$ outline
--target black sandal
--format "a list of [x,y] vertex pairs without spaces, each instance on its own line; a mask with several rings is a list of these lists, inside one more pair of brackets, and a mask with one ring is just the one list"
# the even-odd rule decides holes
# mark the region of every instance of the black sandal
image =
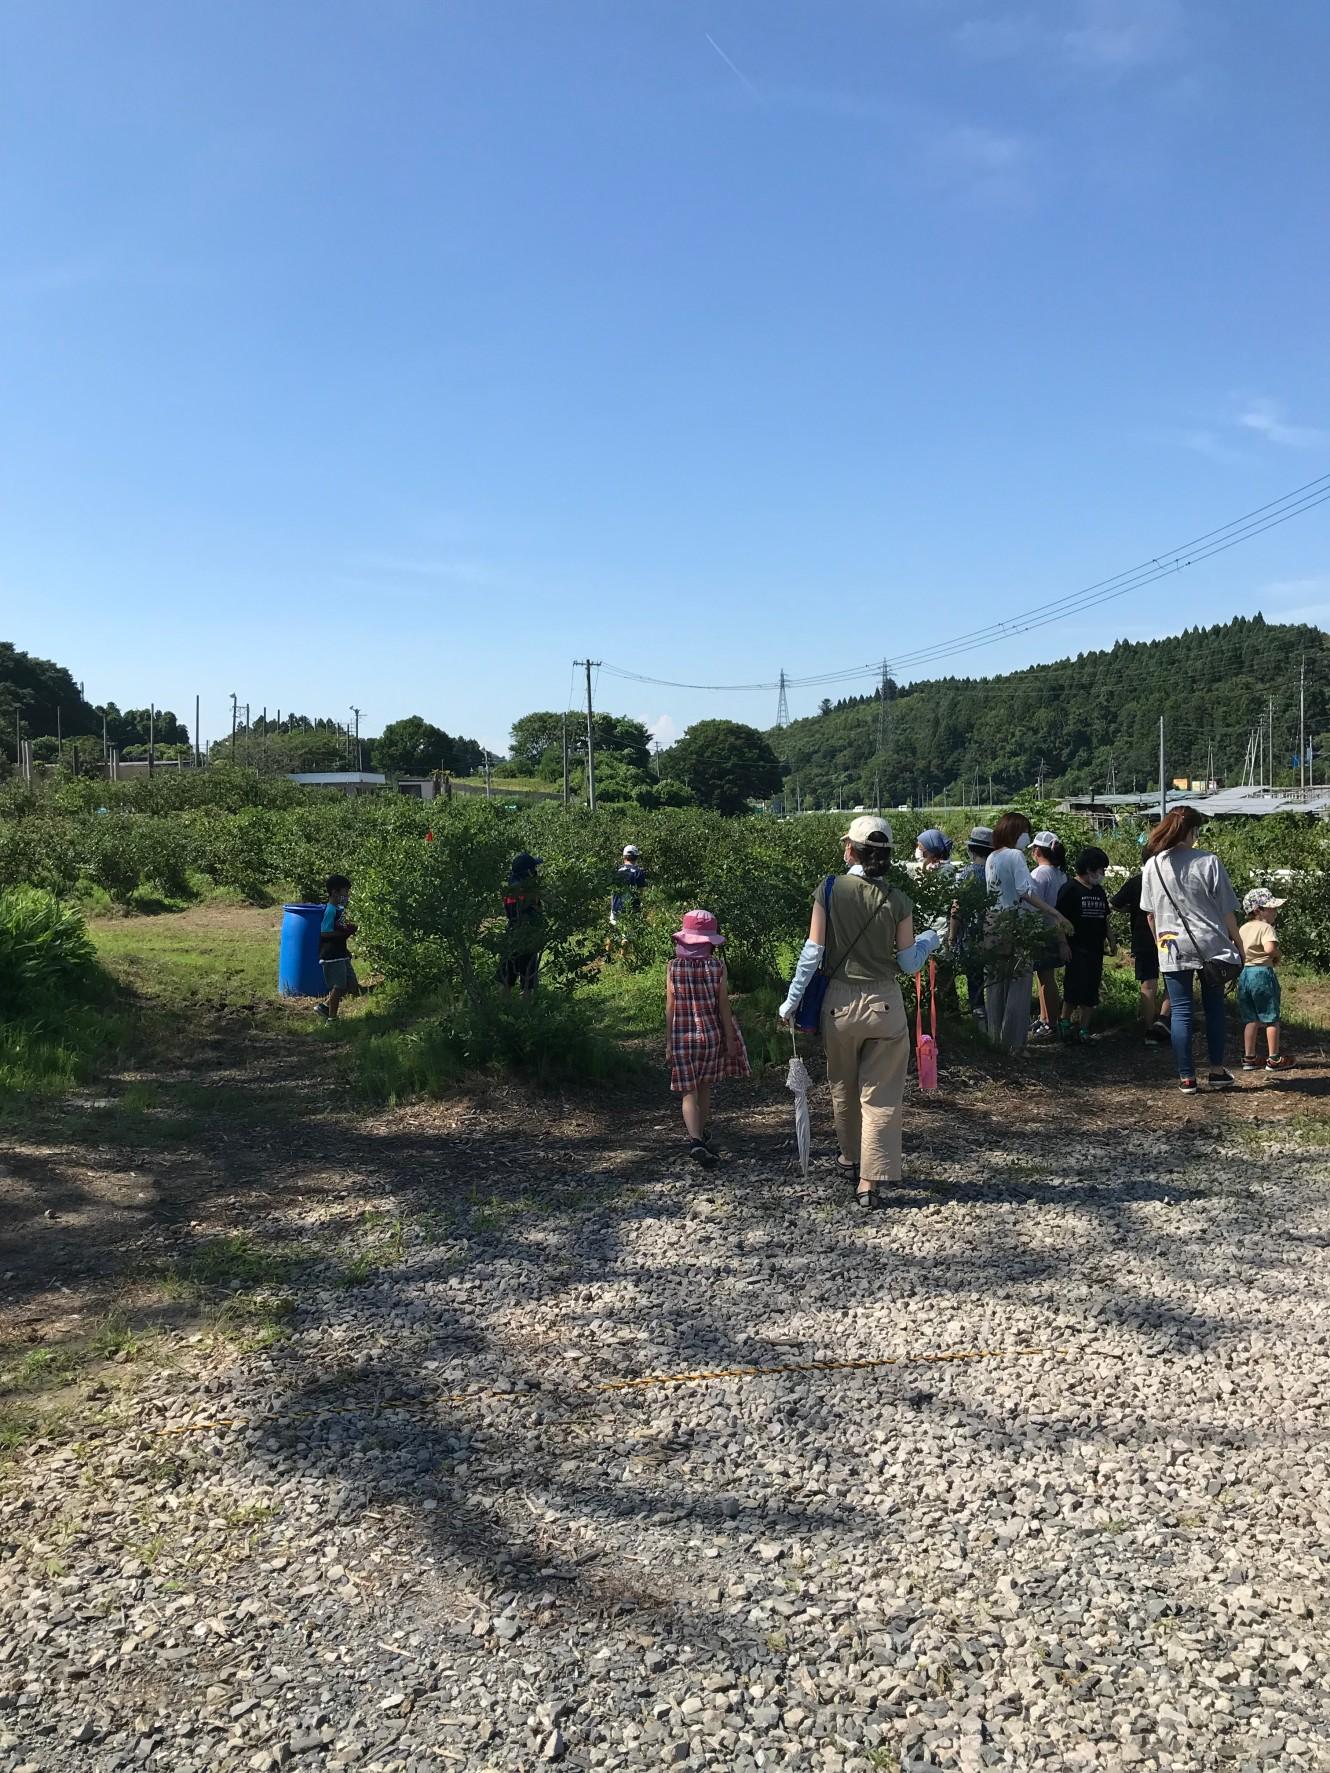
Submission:
[[870,1211],[875,1209],[878,1205],[877,1191],[875,1185],[870,1184],[865,1187],[859,1187],[856,1191],[856,1204],[862,1211]]

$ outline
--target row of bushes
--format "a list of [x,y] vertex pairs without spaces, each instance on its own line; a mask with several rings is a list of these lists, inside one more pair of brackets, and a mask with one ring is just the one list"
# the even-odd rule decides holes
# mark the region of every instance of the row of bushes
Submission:
[[[545,858],[547,975],[575,980],[604,945],[612,869],[626,840],[639,844],[651,883],[647,915],[634,923],[628,960],[647,965],[666,957],[676,914],[693,905],[707,905],[726,929],[735,966],[751,980],[776,974],[782,945],[801,932],[819,876],[837,866],[843,816],[822,814],[781,821],[760,817],[732,819],[700,810],[566,810],[554,803],[513,811],[482,800],[423,805],[397,796],[353,801],[339,796],[275,805],[190,805],[177,810],[63,809],[46,802],[0,820],[0,887],[34,884],[64,898],[92,886],[122,905],[143,894],[177,900],[214,886],[258,901],[276,888],[302,898],[319,898],[323,879],[334,870],[352,875],[363,946],[392,978],[468,988],[504,935],[495,915],[512,854],[526,847]],[[1223,856],[1239,889],[1274,877],[1291,900],[1283,921],[1286,952],[1315,966],[1330,967],[1330,826],[1290,817],[1260,821],[1215,821],[1204,838]],[[1087,841],[1100,841],[1120,867],[1138,867],[1140,848],[1132,830],[1099,840],[1084,821],[1052,819],[1071,855]],[[902,881],[925,919],[944,909],[951,889],[941,880]],[[896,816],[899,848],[908,855],[920,817]],[[969,818],[958,818],[953,830],[961,857]],[[1050,819],[1052,809],[1034,808],[1037,820]]]

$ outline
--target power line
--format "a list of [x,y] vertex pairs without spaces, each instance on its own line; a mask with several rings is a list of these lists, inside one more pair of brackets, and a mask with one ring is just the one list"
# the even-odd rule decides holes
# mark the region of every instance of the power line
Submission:
[[[894,671],[981,648],[1017,634],[1028,632],[1122,597],[1215,556],[1330,501],[1330,474],[1323,475],[1225,524],[1124,571],[1017,614],[893,659]],[[606,663],[602,669],[618,678],[666,687],[726,693],[780,690],[782,679],[745,683],[709,684],[660,679]],[[876,674],[880,664],[876,661],[798,678],[782,675],[785,687],[818,688]]]

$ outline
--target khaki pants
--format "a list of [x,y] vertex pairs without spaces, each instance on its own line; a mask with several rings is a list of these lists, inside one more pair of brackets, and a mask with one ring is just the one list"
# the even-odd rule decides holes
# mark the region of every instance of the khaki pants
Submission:
[[868,985],[832,979],[828,987],[821,1022],[837,1137],[842,1158],[859,1164],[862,1182],[898,1182],[902,1176],[901,1135],[903,1094],[910,1048],[908,1025],[899,987],[894,980]]

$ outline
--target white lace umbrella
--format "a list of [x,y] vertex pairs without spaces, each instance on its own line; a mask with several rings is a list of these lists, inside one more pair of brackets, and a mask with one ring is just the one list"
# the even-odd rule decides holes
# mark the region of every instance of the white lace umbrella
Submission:
[[793,1093],[795,1102],[795,1132],[801,1170],[806,1177],[809,1170],[811,1146],[811,1128],[808,1098],[810,1079],[803,1061],[798,1055],[794,1034],[791,1029],[792,1044],[795,1049],[788,1068],[786,1086]]

